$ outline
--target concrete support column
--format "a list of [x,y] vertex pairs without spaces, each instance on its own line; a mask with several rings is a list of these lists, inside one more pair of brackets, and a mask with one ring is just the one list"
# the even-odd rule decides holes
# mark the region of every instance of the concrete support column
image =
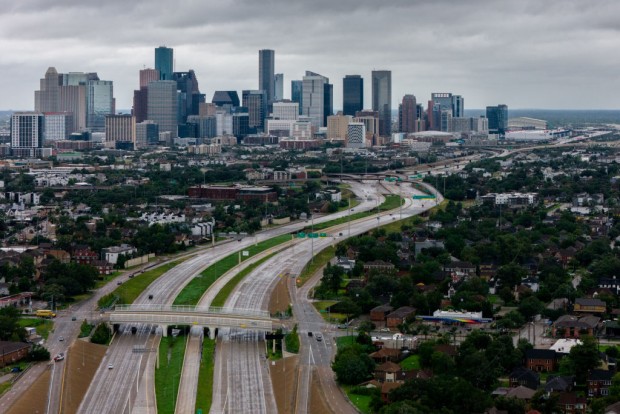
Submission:
[[162,329],[163,333],[163,337],[167,337],[167,331],[168,325],[159,324],[161,325],[159,325]]
[[215,339],[215,327],[208,327],[209,331],[209,339],[211,339],[211,340]]

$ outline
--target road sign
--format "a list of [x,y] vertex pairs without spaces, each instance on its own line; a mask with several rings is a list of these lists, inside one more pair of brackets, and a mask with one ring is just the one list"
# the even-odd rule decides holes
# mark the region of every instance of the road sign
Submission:
[[308,236],[310,238],[318,238],[318,233],[309,233]]
[[319,236],[322,237],[327,237],[327,234],[325,233],[320,233]]
[[203,414],[203,413],[202,409],[197,409],[197,410],[196,414]]
[[299,232],[297,235],[298,238],[304,238],[306,237],[306,233],[302,232]]
[[246,251],[242,251],[242,255],[245,257],[248,257],[249,255],[249,251],[245,250]]

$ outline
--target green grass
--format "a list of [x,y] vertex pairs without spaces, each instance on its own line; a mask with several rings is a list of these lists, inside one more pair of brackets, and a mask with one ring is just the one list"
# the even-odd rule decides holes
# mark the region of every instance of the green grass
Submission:
[[11,388],[12,384],[11,381],[7,381],[3,383],[0,383],[0,396],[2,396],[7,390]]
[[345,347],[350,346],[356,343],[356,336],[339,336],[341,337],[336,337],[336,343],[338,348],[341,349]]
[[92,331],[94,327],[94,325],[88,324],[85,319],[81,324],[80,328],[80,332],[78,338],[88,337]]
[[410,355],[410,356],[406,358],[400,362],[400,365],[403,370],[407,371],[415,369],[418,370],[421,368],[420,361],[420,356],[418,355]]
[[[343,217],[325,222],[321,223],[318,223],[304,229],[305,232],[320,230],[359,219],[371,216],[377,213],[377,209],[373,209],[369,211],[359,212]],[[399,207],[399,202],[403,201],[401,197],[397,195],[386,195],[385,198],[386,198],[385,202],[379,205],[379,211],[383,211],[395,209]]]
[[52,321],[47,319],[29,318],[21,318],[19,321],[19,326],[24,328],[27,327],[35,327],[37,334],[47,340],[49,334],[53,329],[53,325],[54,325]]
[[312,303],[315,308],[320,312],[337,303],[339,302],[335,300],[325,300],[323,301],[317,301]]
[[203,344],[202,357],[200,365],[198,384],[198,388],[196,398],[195,410],[201,409],[203,413],[208,413],[210,410],[212,402],[213,384],[214,360],[215,347],[216,341],[206,338],[205,337]]
[[325,265],[334,257],[335,253],[335,247],[329,246],[322,250],[315,256],[313,261],[307,263],[298,277],[298,286],[302,285],[319,269]]
[[222,307],[234,289],[241,280],[264,262],[274,256],[277,252],[274,252],[252,264],[251,264],[236,275],[220,290],[213,300],[211,305],[215,307]]
[[126,281],[112,292],[120,298],[117,303],[122,304],[132,304],[138,296],[155,280],[168,271],[184,261],[186,259],[183,259],[164,264],[156,268],[135,276],[135,277]]
[[[155,372],[155,387],[158,413],[173,414],[175,410],[177,397],[187,338],[183,334],[175,338],[171,336],[162,339],[159,349],[159,367]],[[170,361],[168,357],[170,349]]]
[[[235,252],[227,256],[210,266],[201,273],[199,277],[194,277],[180,293],[174,301],[174,305],[196,305],[207,289],[223,274],[227,272],[239,263],[239,253]],[[268,249],[286,242],[292,239],[290,235],[286,234],[266,240],[255,245],[250,246],[245,249],[249,252],[249,256],[241,256],[242,262]],[[219,306],[214,304],[212,306]]]
[[349,386],[343,386],[343,388],[348,397],[355,407],[362,413],[367,414],[371,414],[372,412],[370,408],[370,404],[372,400],[372,396],[368,395],[364,395],[354,394],[352,391],[353,387]]

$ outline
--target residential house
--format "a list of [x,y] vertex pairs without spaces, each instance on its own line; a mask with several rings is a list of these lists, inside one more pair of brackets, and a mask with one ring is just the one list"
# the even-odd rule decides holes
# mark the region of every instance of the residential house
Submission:
[[398,364],[391,361],[387,361],[380,365],[376,366],[374,373],[374,378],[380,382],[396,382],[402,369]]
[[414,246],[415,256],[421,253],[424,249],[433,248],[437,248],[444,249],[445,247],[444,242],[440,240],[427,239],[427,238],[422,237],[415,240],[415,248]]
[[388,305],[381,305],[371,309],[370,314],[370,320],[373,322],[377,322],[384,323],[386,320],[387,315],[391,313],[392,312],[394,308],[392,306]]
[[514,398],[528,402],[532,399],[536,391],[530,388],[525,386],[520,385],[510,389],[506,392],[505,397],[508,398]]
[[569,392],[571,393],[560,393],[558,400],[558,406],[563,414],[587,414],[587,399],[584,397],[578,397],[575,393]]
[[479,266],[480,278],[481,278],[488,281],[489,280],[495,277],[495,276],[497,272],[498,268],[497,264],[493,263],[481,263]]
[[388,361],[394,362],[398,362],[401,357],[401,353],[400,349],[390,348],[386,348],[384,347],[372,353],[368,356],[376,362],[374,363],[380,364],[384,363]]
[[575,303],[573,311],[577,313],[585,313],[602,314],[606,312],[606,303],[600,299],[590,298],[576,298]]
[[53,250],[48,250],[47,249],[46,254],[53,257],[62,263],[67,264],[71,261],[71,255],[67,252],[63,250],[57,249],[51,249]]
[[545,390],[547,393],[560,392],[568,392],[572,391],[575,381],[574,376],[552,376],[550,375],[547,379],[545,386]]
[[29,343],[20,342],[0,341],[0,367],[4,367],[7,365],[15,363],[27,357],[31,347]]
[[404,306],[399,308],[386,316],[386,324],[388,328],[396,328],[400,325],[404,323],[408,317],[415,315],[416,309],[408,306]]
[[616,402],[616,403],[610,405],[605,408],[604,413],[605,414],[620,414],[620,402]]
[[581,317],[573,315],[562,315],[553,323],[552,330],[552,335],[566,338],[578,338],[582,335],[594,335],[598,327],[600,321],[600,317],[589,315]]
[[341,268],[346,271],[352,271],[355,266],[355,260],[350,259],[346,257],[338,257],[334,259],[332,264]]
[[525,356],[525,360],[527,368],[533,371],[540,372],[551,372],[556,370],[558,361],[556,352],[552,350],[542,349],[537,349],[536,348],[532,349],[526,350]]
[[369,262],[365,263],[363,267],[365,273],[369,273],[374,271],[378,272],[387,273],[391,273],[395,271],[395,265],[391,263],[380,260],[376,260]]
[[99,275],[109,275],[113,273],[114,269],[112,264],[107,262],[108,261],[100,260],[95,260],[90,263],[90,265],[96,268],[99,273]]
[[476,266],[470,262],[462,261],[453,261],[443,266],[444,271],[459,275],[463,277],[475,276],[476,272]]
[[610,290],[616,294],[616,295],[620,294],[620,280],[615,277],[617,276],[614,276],[610,278],[606,277],[603,277],[599,278],[598,285],[599,288],[605,288]]
[[509,381],[510,387],[524,386],[534,390],[538,389],[540,385],[540,378],[539,374],[527,368],[523,367],[517,367],[510,373],[509,377]]
[[95,251],[91,250],[88,246],[76,246],[72,252],[72,260],[79,264],[90,264],[94,261],[99,259],[99,255]]
[[119,246],[114,246],[102,249],[102,253],[103,259],[112,264],[115,265],[118,261],[119,256],[130,256],[138,251],[135,247],[126,244],[122,244]]
[[603,397],[609,395],[609,388],[612,383],[612,378],[615,373],[614,371],[599,369],[594,369],[589,372],[587,381],[588,393],[588,397]]

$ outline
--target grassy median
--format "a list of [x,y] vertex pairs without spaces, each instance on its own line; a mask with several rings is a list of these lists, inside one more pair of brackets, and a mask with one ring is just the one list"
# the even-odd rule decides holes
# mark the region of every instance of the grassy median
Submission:
[[[291,240],[290,234],[284,234],[261,242],[255,245],[249,246],[243,250],[248,251],[248,256],[241,255],[237,252],[231,254],[213,264],[203,271],[199,276],[192,279],[180,293],[174,301],[174,305],[197,305],[206,290],[222,275],[239,264],[239,257],[242,262],[268,249]],[[212,306],[219,306],[214,304]]]
[[155,387],[157,403],[157,412],[161,414],[173,414],[175,410],[186,345],[187,337],[181,333],[176,338],[171,336],[162,339],[159,348],[159,367],[155,372]]
[[198,383],[198,388],[196,398],[196,412],[200,409],[204,413],[208,413],[211,409],[213,389],[214,357],[216,341],[208,338],[204,338]]

